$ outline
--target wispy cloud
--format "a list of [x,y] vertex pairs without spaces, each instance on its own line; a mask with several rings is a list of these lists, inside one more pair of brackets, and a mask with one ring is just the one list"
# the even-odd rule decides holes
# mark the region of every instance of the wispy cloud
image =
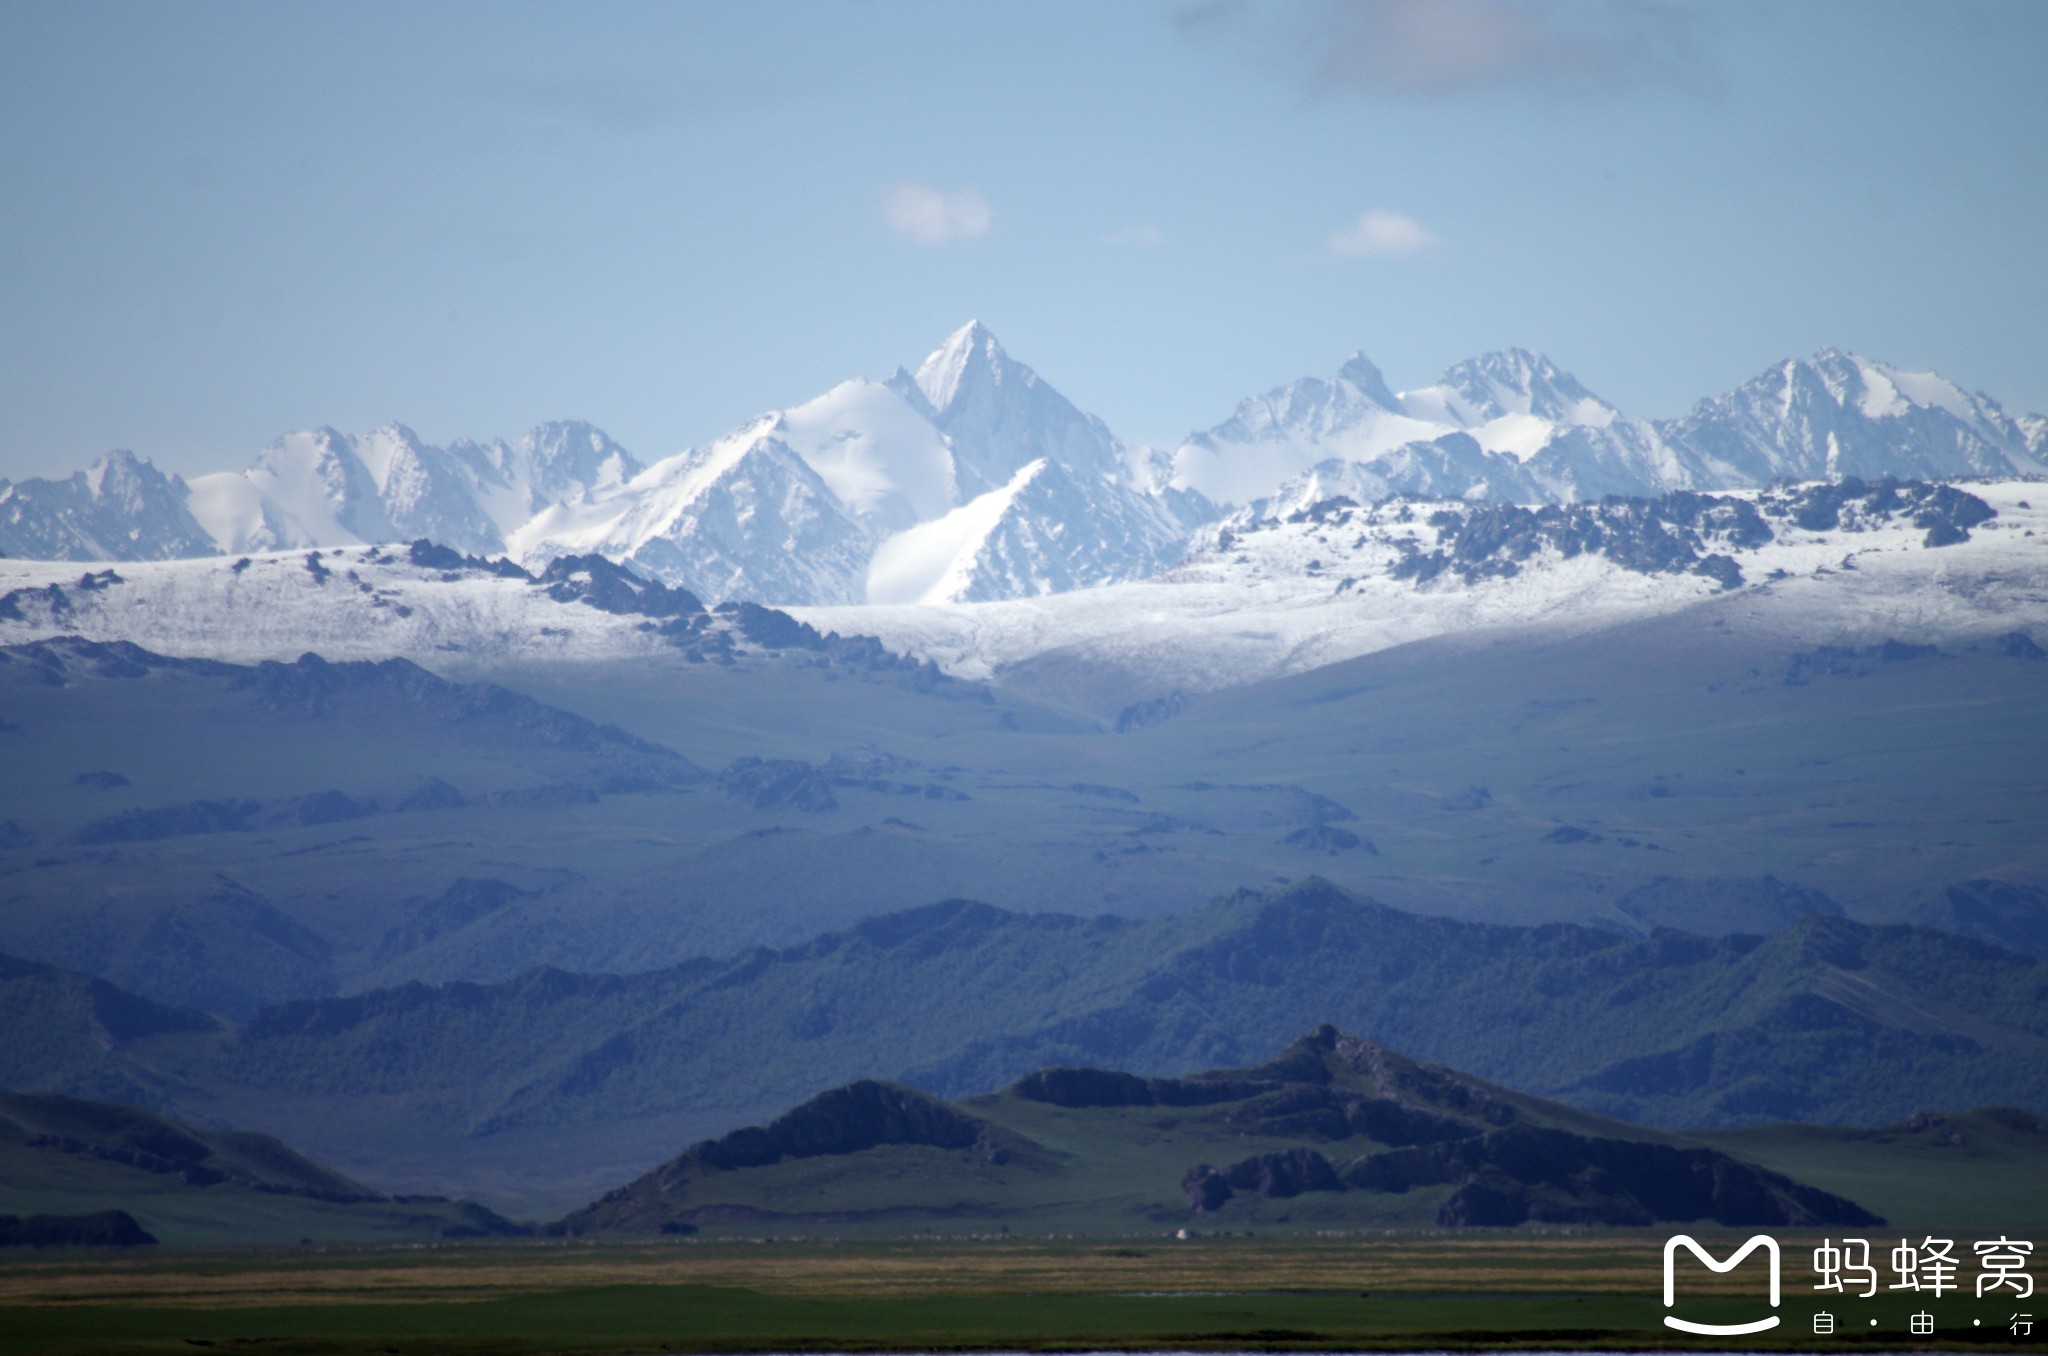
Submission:
[[883,193],[883,217],[892,231],[920,246],[937,247],[978,238],[988,233],[994,224],[993,210],[982,194],[972,187],[944,191],[916,180],[906,180],[890,185]]
[[1647,87],[1702,88],[1713,84],[1709,65],[1695,45],[1693,16],[1662,0],[1290,0],[1205,0],[1180,11],[1179,26],[1191,37],[1231,30],[1223,38],[1262,53],[1311,93],[1354,92],[1421,98],[1443,98],[1493,88],[1520,88],[1554,93],[1611,94]]
[[1127,227],[1108,233],[1102,237],[1102,243],[1109,245],[1144,249],[1159,249],[1171,243],[1171,239],[1163,229],[1154,224],[1141,224]]
[[1340,257],[1395,257],[1417,255],[1437,245],[1437,237],[1418,220],[1383,207],[1364,211],[1351,225],[1332,233],[1328,238],[1328,245],[1332,253]]

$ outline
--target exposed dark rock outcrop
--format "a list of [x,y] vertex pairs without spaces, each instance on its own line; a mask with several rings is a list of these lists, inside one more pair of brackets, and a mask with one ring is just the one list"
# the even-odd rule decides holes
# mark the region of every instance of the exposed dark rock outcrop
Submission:
[[[1424,1186],[1455,1186],[1438,1213],[1445,1226],[1515,1225],[1528,1220],[1622,1226],[1705,1219],[1732,1226],[1872,1225],[1883,1222],[1853,1203],[1706,1148],[1587,1135],[1523,1122],[1511,1101],[1476,1079],[1412,1061],[1370,1042],[1325,1027],[1289,1048],[1278,1060],[1242,1074],[1276,1084],[1232,1111],[1229,1121],[1253,1135],[1320,1138],[1336,1145],[1356,1135],[1390,1147],[1337,1162],[1329,1153],[1306,1148],[1257,1155],[1218,1169],[1201,1164],[1184,1175],[1181,1188],[1192,1210],[1211,1213],[1238,1196],[1285,1198],[1308,1192],[1371,1191],[1401,1193]],[[1369,1094],[1326,1083],[1331,1067],[1369,1080]]]
[[1348,852],[1361,851],[1371,856],[1379,856],[1376,846],[1353,832],[1327,824],[1316,824],[1298,829],[1278,839],[1279,844],[1313,852],[1323,852],[1333,856]]
[[1225,1078],[1145,1078],[1124,1072],[1096,1069],[1056,1067],[1034,1072],[1017,1081],[1007,1091],[1022,1098],[1068,1108],[1138,1106],[1200,1106],[1240,1100],[1260,1090],[1262,1084]]
[[1454,1184],[1459,1187],[1439,1215],[1443,1223],[1517,1224],[1532,1218],[1542,1222],[1646,1225],[1654,1222],[1712,1219],[1729,1227],[1847,1225],[1876,1225],[1883,1221],[1849,1201],[1705,1148],[1684,1148],[1662,1143],[1582,1136],[1554,1129],[1514,1126],[1472,1138],[1366,1156],[1339,1169],[1345,1187],[1400,1193],[1421,1186]]
[[1725,588],[1739,587],[1743,575],[1731,556],[1711,550],[1714,543],[1742,549],[1770,542],[1773,534],[1756,506],[1748,501],[1680,491],[1653,499],[1607,497],[1598,503],[1526,507],[1510,504],[1480,504],[1467,509],[1438,509],[1428,521],[1437,531],[1438,548],[1427,553],[1412,545],[1391,571],[1393,577],[1424,583],[1447,573],[1469,584],[1485,578],[1512,577],[1538,552],[1553,551],[1567,559],[1584,554],[1599,554],[1638,573],[1699,573],[1715,579]]
[[[1391,574],[1422,585],[1444,575],[1469,583],[1518,575],[1524,563],[1544,552],[1562,556],[1599,555],[1628,570],[1646,574],[1697,574],[1733,590],[1746,582],[1733,552],[1755,548],[1774,540],[1773,522],[1812,532],[1860,532],[1903,518],[1924,531],[1923,544],[1934,548],[1968,540],[1971,528],[1997,515],[1982,499],[1949,485],[1885,479],[1869,483],[1850,476],[1836,482],[1773,488],[1752,499],[1679,490],[1653,499],[1609,495],[1598,502],[1536,506],[1486,503],[1434,510],[1428,521],[1437,534],[1434,550],[1406,541]],[[1342,527],[1357,507],[1341,497],[1319,503],[1289,519]]]
[[407,555],[411,564],[421,568],[450,572],[475,571],[499,577],[531,581],[534,576],[508,558],[487,558],[461,553],[422,537],[410,543]]
[[33,1215],[25,1218],[0,1214],[0,1247],[131,1247],[156,1245],[158,1240],[142,1228],[132,1216],[121,1210],[110,1210],[84,1215]]
[[688,618],[704,614],[704,604],[693,594],[635,574],[598,554],[560,556],[549,563],[538,582],[556,602],[580,602],[613,615],[635,615],[658,619]]
[[1116,716],[1113,727],[1116,733],[1126,733],[1158,724],[1179,714],[1187,708],[1189,702],[1184,693],[1176,690],[1163,696],[1147,699],[1124,707]]

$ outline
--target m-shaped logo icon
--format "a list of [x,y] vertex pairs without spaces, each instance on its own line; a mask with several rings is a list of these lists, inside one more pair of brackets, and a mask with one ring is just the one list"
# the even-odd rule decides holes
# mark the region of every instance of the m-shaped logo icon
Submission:
[[[1780,1252],[1776,1240],[1767,1235],[1754,1235],[1724,1261],[1717,1260],[1694,1239],[1686,1234],[1668,1238],[1663,1253],[1664,1303],[1668,1310],[1676,1304],[1675,1259],[1681,1246],[1689,1251],[1712,1272],[1723,1273],[1731,1271],[1753,1252],[1761,1248],[1767,1253],[1769,1264],[1769,1302],[1772,1309],[1779,1307],[1781,1293]],[[1727,1336],[1757,1333],[1776,1327],[1781,1319],[1775,1314],[1749,1322],[1733,1324],[1710,1324],[1691,1321],[1667,1314],[1663,1322],[1670,1328],[1690,1333],[1713,1336]]]

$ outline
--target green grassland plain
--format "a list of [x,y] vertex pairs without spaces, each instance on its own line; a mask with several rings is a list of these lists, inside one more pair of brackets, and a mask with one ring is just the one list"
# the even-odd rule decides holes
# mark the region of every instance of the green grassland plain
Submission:
[[[592,1245],[534,1244],[367,1251],[197,1252],[114,1260],[55,1257],[11,1261],[0,1269],[0,1327],[8,1351],[64,1353],[247,1352],[348,1353],[1167,1350],[1729,1349],[1729,1339],[1693,1338],[1662,1326],[1662,1232],[1568,1236],[1511,1230],[1482,1237],[1418,1234],[1303,1240],[1201,1237],[1092,1242],[1000,1239],[866,1243],[703,1241]],[[1814,1294],[1806,1261],[1817,1239],[1787,1236],[1780,1327],[1735,1343],[1742,1350],[2029,1349],[2037,1340],[2010,1332],[2007,1298],[1948,1295],[1938,1303],[1882,1291],[1873,1299]],[[1703,1322],[1753,1318],[1763,1305],[1763,1271],[1748,1263],[1723,1277],[1692,1266],[1682,1277],[1684,1313]],[[1932,1336],[1909,1336],[1909,1314],[1925,1308],[1937,1317]],[[1836,1316],[1836,1333],[1817,1338],[1812,1319],[1823,1308]],[[1741,1238],[1732,1234],[1702,1239],[1724,1257]]]

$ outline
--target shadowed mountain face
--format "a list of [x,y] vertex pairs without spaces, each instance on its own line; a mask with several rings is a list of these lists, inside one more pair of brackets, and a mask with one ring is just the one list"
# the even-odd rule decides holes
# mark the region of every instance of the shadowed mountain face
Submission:
[[[1433,1207],[1435,1223],[1449,1227],[1518,1225],[1526,1221],[1610,1225],[1703,1220],[1739,1227],[1869,1225],[1883,1222],[1855,1203],[1706,1149],[1501,1089],[1324,1026],[1260,1066],[1162,1080],[1097,1069],[1056,1068],[1034,1072],[1002,1093],[951,1105],[893,1084],[863,1082],[825,1093],[770,1123],[706,1142],[560,1222],[556,1232],[687,1232],[714,1225],[907,1223],[913,1219],[1031,1224],[1069,1211],[1171,1224],[1175,1219],[1291,1223],[1296,1207],[1317,1224],[1377,1222]],[[1233,1141],[1251,1153],[1221,1168],[1196,1160]]]
[[[1141,920],[1015,914],[959,901],[882,917],[799,946],[620,977],[539,971],[502,984],[419,985],[267,1008],[239,1029],[173,1013],[103,1045],[78,1040],[38,995],[76,992],[90,981],[22,963],[0,992],[23,1038],[0,1058],[0,1082],[114,1095],[272,1130],[349,1172],[374,1176],[383,1146],[405,1144],[414,1188],[461,1190],[481,1160],[535,1187],[594,1144],[630,1171],[661,1152],[656,1136],[715,1135],[763,1118],[837,1078],[887,1079],[951,1097],[997,1087],[1045,1065],[1117,1065],[1154,1079],[1243,1060],[1324,1017],[1500,1082],[1629,1120],[1669,1126],[1734,1125],[1789,1119],[1872,1125],[1927,1107],[2019,1102],[2039,1109],[2048,1066],[2044,962],[1958,937],[1906,927],[1873,928],[1818,911],[1774,936],[1708,938],[1661,929],[1642,939],[1566,924],[1522,929],[1403,914],[1313,880],[1271,896],[1235,895],[1176,918]],[[1149,1103],[1112,1080],[1083,1095],[1131,1106]],[[1171,1107],[1177,1082],[1150,1096]]]
[[297,1240],[396,1241],[520,1233],[520,1228],[472,1202],[420,1197],[393,1198],[332,1171],[265,1134],[196,1128],[132,1106],[53,1095],[0,1094],[0,1213],[0,1246],[130,1246],[149,1243],[289,1243]]
[[0,1133],[14,1144],[97,1159],[175,1178],[191,1186],[209,1186],[227,1182],[332,1200],[372,1200],[376,1193],[301,1156],[273,1137],[259,1134],[196,1130],[133,1107],[53,1095],[0,1094]]

